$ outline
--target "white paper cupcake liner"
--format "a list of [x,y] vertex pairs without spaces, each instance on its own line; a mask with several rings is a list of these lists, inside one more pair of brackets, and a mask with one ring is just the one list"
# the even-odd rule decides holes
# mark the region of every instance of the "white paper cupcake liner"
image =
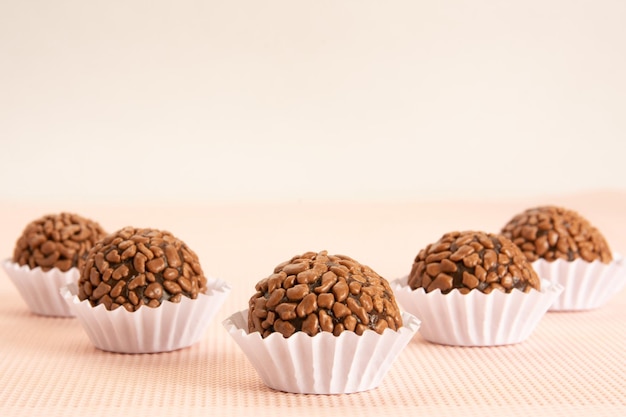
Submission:
[[577,311],[594,309],[604,306],[610,298],[622,290],[626,285],[626,262],[621,255],[614,254],[614,259],[609,265],[599,261],[589,262],[579,259],[570,262],[560,259],[549,263],[543,259],[536,260],[532,265],[540,277],[563,286],[564,290],[551,306],[549,311]]
[[211,320],[220,308],[231,290],[230,286],[222,280],[209,278],[207,285],[207,294],[199,294],[195,300],[184,296],[178,304],[166,301],[156,308],[143,306],[132,313],[121,307],[109,312],[103,305],[93,307],[88,300],[80,301],[78,297],[76,283],[61,289],[61,294],[81,324],[93,344],[101,350],[122,353],[153,353],[171,351],[187,347],[197,342],[207,330]]
[[393,362],[415,334],[420,325],[419,320],[407,313],[403,313],[403,325],[397,332],[386,328],[381,335],[369,329],[360,336],[353,332],[345,331],[336,336],[329,332],[321,332],[312,337],[302,332],[298,332],[286,339],[279,333],[275,333],[263,339],[257,331],[249,335],[247,322],[248,310],[243,310],[232,315],[222,323],[225,328],[244,352],[264,383],[271,388],[285,392],[315,394],[339,394],[366,391],[377,387],[390,368]]
[[71,268],[68,272],[63,272],[56,267],[48,271],[44,271],[39,267],[32,269],[27,265],[22,266],[7,259],[2,262],[2,265],[9,277],[32,312],[39,315],[62,317],[72,317],[73,315],[63,298],[59,293],[60,288],[77,281],[79,277],[79,270],[76,268]]
[[563,290],[562,286],[543,280],[541,291],[531,290],[528,294],[518,290],[507,293],[498,290],[488,294],[477,291],[471,291],[467,294],[462,294],[456,289],[445,295],[439,290],[426,293],[423,287],[413,290],[407,285],[408,276],[393,281],[391,285],[395,295],[401,306],[421,320],[420,334],[428,341],[441,344],[463,346],[493,346],[519,343],[528,338],[555,299]]

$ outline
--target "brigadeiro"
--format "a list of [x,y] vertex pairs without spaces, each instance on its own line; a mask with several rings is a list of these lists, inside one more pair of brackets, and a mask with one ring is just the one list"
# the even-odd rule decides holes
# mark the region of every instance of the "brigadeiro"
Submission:
[[370,268],[360,264],[347,256],[337,255],[329,255],[325,252],[309,253],[294,258],[277,266],[273,274],[257,283],[256,292],[249,301],[248,329],[250,332],[259,331],[264,338],[275,332],[279,332],[287,338],[297,331],[302,331],[312,336],[322,331],[331,332],[336,336],[345,331],[353,331],[360,335],[368,329],[381,333],[387,328],[395,330],[402,326],[402,318],[391,289],[387,281]]
[[67,317],[73,315],[58,291],[62,287],[77,280],[87,254],[97,241],[107,234],[97,222],[73,213],[62,212],[57,214],[48,214],[29,223],[16,242],[12,259],[3,261],[4,268],[32,312],[41,315]]
[[78,296],[80,300],[88,300],[94,306],[102,304],[110,311],[122,306],[129,311],[135,311],[145,304],[149,307],[158,307],[165,301],[180,302],[183,296],[193,299],[207,292],[207,279],[204,275],[197,255],[183,242],[168,232],[152,229],[140,229],[127,227],[99,241],[88,255],[78,283]]
[[444,295],[457,288],[461,294],[466,294],[475,289],[487,294],[496,289],[509,293],[515,289],[526,293],[533,289],[540,290],[541,283],[537,275],[518,248],[508,239],[502,236],[480,232],[453,232],[445,234],[438,242],[429,245],[418,253],[412,267],[408,282],[411,289],[424,288],[427,293],[439,289]]
[[[419,321],[409,313],[401,314],[388,281],[370,268],[345,255],[329,255],[327,251],[299,254],[276,266],[271,274],[257,283],[254,294],[249,301],[249,309],[234,314],[224,322],[224,326],[246,354],[266,385],[278,390],[290,392],[328,394],[362,391],[376,388],[395,359],[419,327]],[[285,373],[281,366],[282,362],[292,364],[295,368],[293,373]]]
[[211,319],[223,302],[230,289],[224,281],[206,278],[197,255],[182,241],[169,232],[148,228],[126,227],[98,241],[88,254],[75,288],[70,288],[65,292],[66,300],[75,312],[95,346],[103,350],[130,353],[169,351],[188,346],[196,342],[206,330]]
[[571,311],[597,308],[607,303],[609,299],[626,285],[626,267],[622,257],[618,255],[613,255],[605,238],[589,221],[574,210],[555,206],[543,206],[528,209],[516,215],[500,231],[517,245],[541,277],[562,285],[564,290],[551,307],[553,311]]
[[542,282],[517,246],[504,236],[478,231],[453,231],[445,234],[437,241],[420,250],[415,258],[408,276],[393,282],[393,286],[402,307],[416,316],[422,321],[420,332],[428,341],[451,345],[478,346],[503,345],[521,342],[529,336],[562,288],[558,285]]

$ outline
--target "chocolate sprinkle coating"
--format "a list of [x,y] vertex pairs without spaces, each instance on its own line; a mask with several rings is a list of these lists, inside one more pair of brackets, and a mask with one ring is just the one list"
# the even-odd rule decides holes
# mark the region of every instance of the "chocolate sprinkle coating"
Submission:
[[598,260],[604,263],[608,263],[613,259],[609,246],[602,234],[577,212],[565,208],[553,206],[545,206],[529,209],[513,217],[502,229],[502,234],[506,236],[519,246],[529,261],[533,262],[540,258],[550,262],[560,259],[571,261],[581,258],[589,263]]
[[325,251],[317,253],[309,252],[294,257],[276,267],[273,274],[257,283],[256,292],[249,300],[248,327],[250,333],[258,331],[264,338],[275,332],[279,332],[286,338],[301,330],[312,337],[322,331],[332,332],[336,337],[344,331],[352,331],[361,336],[368,328],[380,334],[387,328],[396,330],[402,326],[402,318],[389,283],[370,268],[361,264],[349,257],[341,255],[330,255]]
[[505,236],[477,231],[454,231],[443,235],[440,240],[427,246],[419,252],[414,261],[408,281],[409,286],[414,290],[421,287],[430,292],[439,288],[444,295],[455,289],[464,294],[468,293],[472,290],[478,290],[484,293],[491,293],[495,288],[508,293],[516,289],[525,292],[535,289],[540,290],[540,280],[535,271],[517,246]]
[[92,220],[83,217],[77,214],[63,212],[58,214],[49,214],[33,221],[27,225],[22,234],[17,240],[13,255],[13,262],[22,265],[27,265],[32,269],[39,267],[44,271],[48,271],[56,267],[64,273],[73,268],[81,268],[84,264],[87,253],[99,239],[103,238],[106,234],[99,224]]
[[180,302],[182,296],[194,299],[201,293],[207,293],[207,280],[204,275],[197,256],[186,244],[168,232],[154,229],[127,227],[103,238],[89,252],[78,282],[78,296],[81,301],[88,299],[93,307],[102,304],[110,311],[122,306],[132,312],[144,305],[151,307],[159,307],[163,301]]

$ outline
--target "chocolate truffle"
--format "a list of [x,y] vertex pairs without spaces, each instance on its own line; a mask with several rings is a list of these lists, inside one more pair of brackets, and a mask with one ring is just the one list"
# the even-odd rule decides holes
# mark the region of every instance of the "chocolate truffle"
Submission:
[[533,262],[540,258],[550,262],[560,259],[571,261],[581,258],[589,263],[598,260],[604,263],[609,263],[612,259],[611,251],[605,239],[599,231],[577,212],[565,208],[552,206],[544,206],[529,209],[513,217],[502,229],[502,234],[506,236],[519,246],[529,261]]
[[428,293],[439,288],[444,295],[455,289],[464,294],[474,290],[489,293],[496,289],[509,293],[515,289],[525,292],[535,289],[540,290],[540,279],[519,248],[505,236],[475,231],[454,232],[443,234],[440,240],[427,246],[419,252],[414,261],[408,281],[409,286],[414,290],[421,287]]
[[322,331],[331,332],[336,336],[347,330],[362,335],[365,330],[370,329],[380,334],[387,328],[395,330],[402,326],[402,318],[389,283],[370,268],[346,256],[340,255],[328,255],[326,250],[318,253],[308,252],[293,258],[276,266],[273,274],[257,283],[256,292],[249,301],[248,326],[250,333],[257,331],[265,338],[274,332],[279,332],[286,338],[301,330],[312,337]]
[[44,271],[48,271],[55,267],[65,273],[73,267],[80,268],[84,265],[86,253],[94,246],[95,242],[107,235],[97,222],[71,213],[61,213],[59,214],[48,214],[28,224],[16,243],[13,255],[13,262],[22,265],[27,265],[32,269],[39,267]]
[[82,270],[78,283],[78,295],[80,300],[88,299],[93,307],[102,304],[110,311],[122,306],[129,311],[135,311],[143,305],[158,307],[164,301],[179,302],[183,296],[195,299],[199,293],[207,293],[207,280],[204,275],[197,256],[187,245],[168,232],[154,229],[127,227],[103,238],[88,253],[85,266]]

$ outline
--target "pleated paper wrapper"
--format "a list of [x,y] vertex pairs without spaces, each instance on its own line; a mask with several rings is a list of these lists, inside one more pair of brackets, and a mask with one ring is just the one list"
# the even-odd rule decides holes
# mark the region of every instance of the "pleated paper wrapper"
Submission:
[[32,269],[27,265],[22,266],[7,259],[2,262],[2,266],[25,302],[31,311],[36,314],[45,316],[64,317],[73,317],[72,312],[59,292],[61,288],[67,285],[78,281],[80,271],[76,268],[72,268],[66,272],[63,272],[57,268],[53,268],[48,271],[44,271],[39,267]]
[[402,308],[416,316],[421,321],[420,334],[428,341],[440,344],[462,346],[493,346],[519,343],[527,339],[545,314],[550,306],[563,289],[560,285],[542,279],[541,291],[532,290],[527,293],[517,290],[507,293],[497,290],[487,294],[475,290],[463,295],[456,289],[445,295],[439,289],[428,293],[422,288],[412,290],[408,285],[408,276],[393,281],[391,285],[397,300]]
[[172,351],[190,346],[199,341],[208,328],[211,321],[226,299],[231,289],[227,283],[219,279],[209,278],[207,284],[207,294],[199,294],[196,299],[182,297],[179,303],[164,301],[159,307],[153,308],[143,306],[132,313],[121,307],[111,311],[100,305],[93,307],[88,300],[80,301],[77,295],[77,288],[75,284],[62,288],[61,293],[94,345],[101,350],[122,353],[152,353]]
[[626,262],[622,256],[614,253],[614,260],[607,264],[597,261],[589,262],[579,259],[572,261],[567,261],[560,259],[552,262],[548,262],[542,259],[535,261],[532,265],[540,277],[562,285],[564,290],[551,306],[549,311],[577,311],[595,309],[603,306],[626,286]]
[[222,323],[226,329],[243,351],[264,383],[275,390],[293,393],[322,394],[339,394],[359,392],[377,388],[394,361],[409,342],[420,326],[419,320],[407,313],[403,313],[403,325],[397,332],[386,328],[382,335],[368,329],[360,336],[353,332],[345,331],[336,336],[329,332],[321,332],[312,337],[303,332],[297,332],[285,339],[279,332],[262,339],[259,332],[248,333],[247,320],[248,310],[243,310],[232,315]]

